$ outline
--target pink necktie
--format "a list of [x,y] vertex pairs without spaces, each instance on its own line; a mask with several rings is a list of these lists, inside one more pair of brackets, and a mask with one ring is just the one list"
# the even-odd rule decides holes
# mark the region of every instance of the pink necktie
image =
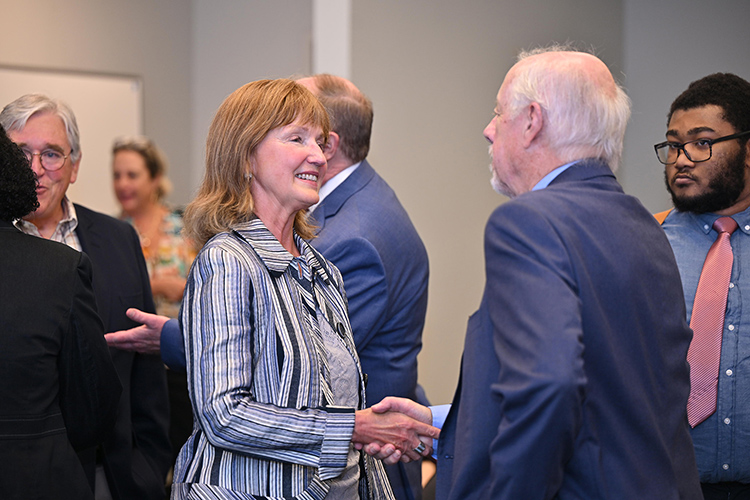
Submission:
[[733,260],[733,255],[730,240],[731,233],[739,226],[731,217],[721,217],[714,222],[713,228],[720,234],[708,251],[699,280],[694,301],[690,325],[694,333],[688,352],[687,359],[690,365],[691,390],[687,405],[688,419],[691,427],[695,427],[716,411],[718,377],[721,346],[728,292]]

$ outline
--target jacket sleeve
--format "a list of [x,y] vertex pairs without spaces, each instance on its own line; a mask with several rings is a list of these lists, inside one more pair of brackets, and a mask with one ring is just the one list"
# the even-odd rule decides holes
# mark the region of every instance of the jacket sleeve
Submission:
[[491,443],[491,497],[498,498],[552,499],[560,487],[566,462],[570,460],[582,422],[582,409],[587,383],[583,365],[583,332],[581,303],[568,249],[546,217],[532,208],[508,204],[495,211],[488,224],[485,235],[486,279],[485,299],[491,305],[488,309],[492,325],[495,354],[500,361],[500,371],[491,387],[493,397],[502,402],[502,416],[496,436]]
[[178,320],[171,319],[163,325],[160,337],[160,349],[163,362],[172,370],[181,373],[186,373],[186,360],[184,344],[184,338]]
[[355,343],[359,352],[363,352],[372,339],[379,331],[388,317],[387,310],[389,300],[385,267],[377,250],[369,240],[359,237],[342,240],[334,244],[325,250],[325,256],[328,261],[334,263],[341,273],[343,278],[349,310],[349,314]]
[[80,258],[73,278],[75,282],[68,324],[62,339],[59,360],[60,388],[60,405],[70,442],[76,450],[95,446],[102,441],[114,424],[121,391],[121,385],[104,338],[104,328],[96,308],[91,279],[91,264],[86,254],[80,252]]

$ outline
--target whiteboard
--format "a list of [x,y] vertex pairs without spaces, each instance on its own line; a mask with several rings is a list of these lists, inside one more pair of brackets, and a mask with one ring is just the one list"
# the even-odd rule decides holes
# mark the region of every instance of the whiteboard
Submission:
[[111,146],[115,138],[124,135],[139,135],[143,133],[143,112],[142,83],[140,77],[52,71],[4,66],[0,66],[0,108],[26,93],[43,93],[66,102],[72,109],[76,117],[80,134],[82,157],[77,181],[68,188],[68,195],[71,200],[98,211],[113,215],[119,214],[120,209],[113,192],[111,168]]

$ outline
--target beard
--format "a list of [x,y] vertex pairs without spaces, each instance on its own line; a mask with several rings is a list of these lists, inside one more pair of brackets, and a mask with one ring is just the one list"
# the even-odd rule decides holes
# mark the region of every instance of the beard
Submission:
[[682,212],[707,213],[714,213],[730,207],[736,203],[745,188],[746,154],[746,148],[744,144],[738,153],[732,157],[727,159],[721,164],[717,165],[717,169],[709,180],[707,188],[700,194],[693,196],[683,196],[672,190],[665,168],[665,182],[675,208]]
[[512,196],[510,187],[508,185],[501,181],[496,172],[493,165],[494,161],[492,149],[492,145],[490,145],[488,149],[490,158],[489,170],[491,175],[490,183],[494,191],[501,195],[511,198]]

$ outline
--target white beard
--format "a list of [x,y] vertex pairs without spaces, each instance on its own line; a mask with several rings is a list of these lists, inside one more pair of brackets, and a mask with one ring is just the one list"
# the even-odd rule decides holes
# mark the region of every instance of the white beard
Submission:
[[494,160],[492,150],[492,144],[488,148],[489,155],[491,161],[489,165],[489,170],[491,174],[490,184],[495,192],[504,196],[511,197],[510,193],[510,189],[499,179],[493,166]]

